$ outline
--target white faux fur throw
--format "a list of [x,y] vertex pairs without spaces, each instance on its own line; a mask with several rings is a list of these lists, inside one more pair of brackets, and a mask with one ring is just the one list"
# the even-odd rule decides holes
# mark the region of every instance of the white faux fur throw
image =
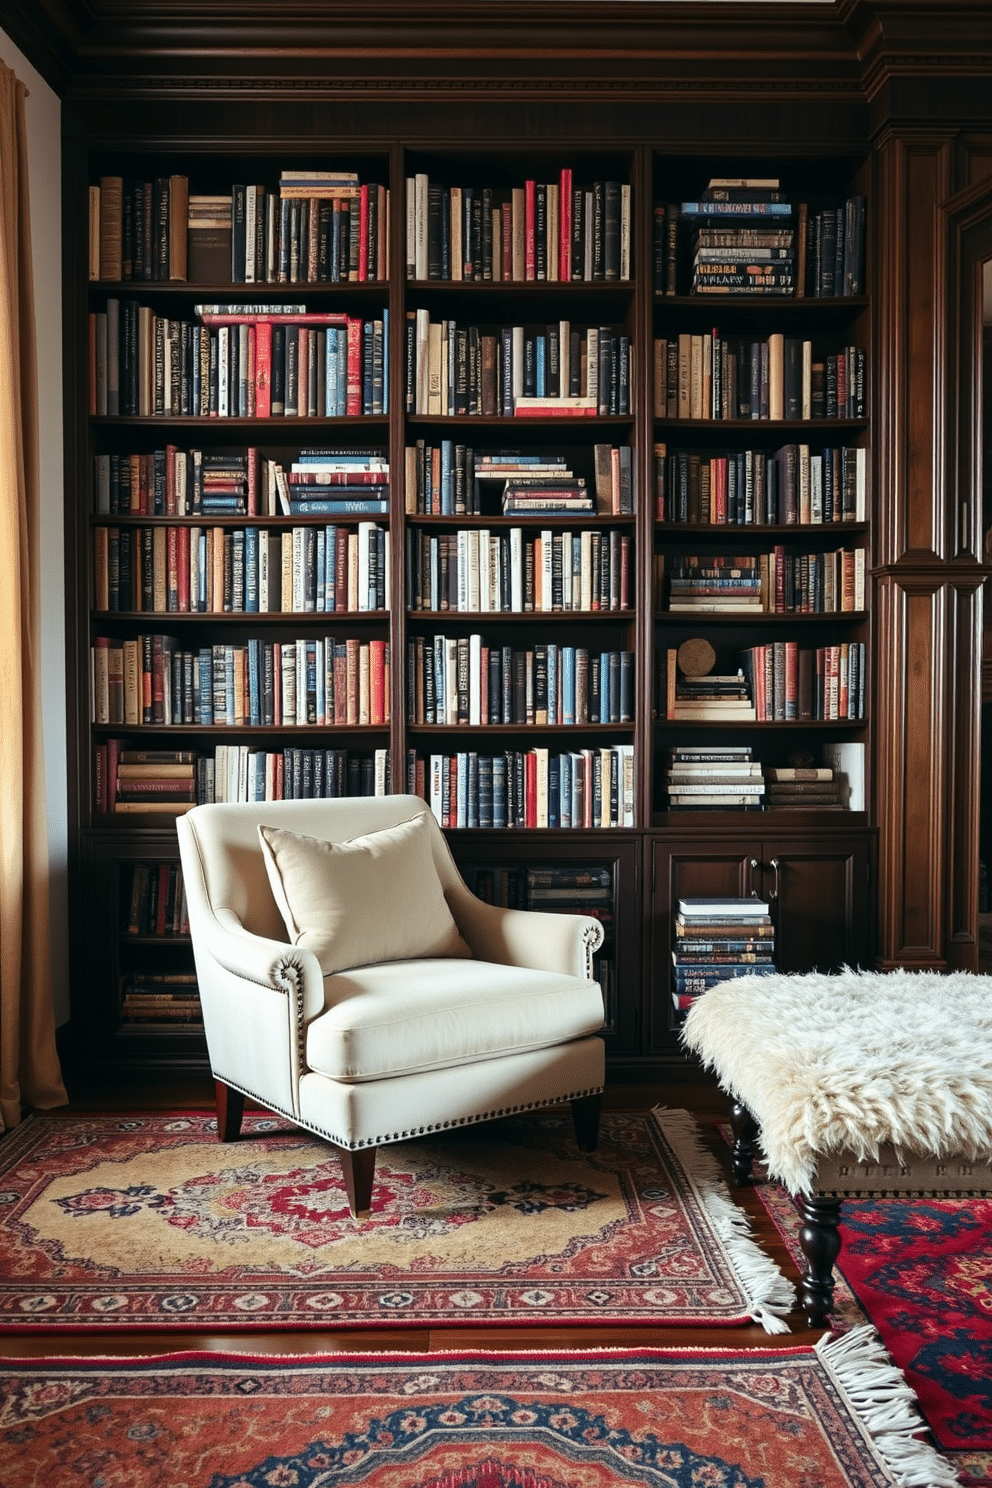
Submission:
[[724,1089],[747,1107],[761,1128],[760,1144],[771,1176],[793,1193],[812,1192],[817,1154],[844,1154],[862,1162],[876,1159],[883,1143],[912,1154],[989,1160],[992,1155],[992,976],[920,972],[862,973],[848,970],[836,975],[817,973],[738,978],[714,985],[692,1004],[683,1026],[682,1039],[716,1074]]

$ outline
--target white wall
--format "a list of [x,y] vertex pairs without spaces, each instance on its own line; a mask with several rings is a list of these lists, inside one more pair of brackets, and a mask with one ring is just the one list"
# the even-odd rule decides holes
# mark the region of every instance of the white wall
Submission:
[[67,788],[64,593],[61,248],[61,108],[57,96],[1,29],[0,56],[27,88],[26,116],[40,408],[41,582],[41,653],[46,660],[41,679],[52,901],[51,914],[56,1022],[68,1019],[67,868]]

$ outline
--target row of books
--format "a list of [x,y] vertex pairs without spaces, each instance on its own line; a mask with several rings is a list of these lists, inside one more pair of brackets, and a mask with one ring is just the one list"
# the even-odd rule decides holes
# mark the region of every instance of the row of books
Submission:
[[182,813],[195,804],[384,795],[392,789],[388,748],[378,748],[362,754],[340,748],[312,748],[290,747],[272,751],[245,745],[219,744],[211,751],[135,750],[113,738],[99,745],[95,751],[94,810],[119,814]]
[[776,939],[768,902],[753,896],[706,897],[679,897],[675,918],[672,955],[672,998],[676,1014],[683,1014],[696,998],[723,981],[747,976],[774,974],[778,969],[774,959]]
[[381,726],[389,723],[389,649],[387,641],[309,637],[283,642],[251,637],[244,645],[219,644],[183,651],[175,637],[155,633],[123,641],[98,636],[91,648],[92,722],[130,727],[184,725],[228,727],[299,726]]
[[528,179],[518,186],[499,188],[445,184],[422,172],[407,178],[406,274],[412,280],[549,282],[630,280],[631,272],[631,189],[629,183],[603,179],[584,187],[574,182],[572,168],[564,167],[554,181]]
[[701,420],[777,420],[858,419],[866,417],[866,359],[864,349],[850,344],[835,352],[814,355],[812,341],[774,332],[764,339],[741,337],[722,338],[716,328],[710,333],[682,333],[670,338],[655,338],[653,349],[654,407],[656,419]]
[[276,190],[263,184],[235,183],[225,193],[190,193],[188,176],[175,174],[146,181],[105,174],[89,188],[89,279],[106,281],[190,281],[196,283],[296,283],[385,281],[388,277],[389,189],[377,183],[360,183],[356,173],[283,170]]
[[476,327],[459,327],[454,320],[433,320],[428,309],[407,312],[405,410],[414,415],[548,416],[563,415],[624,415],[630,413],[631,347],[628,334],[610,326],[574,327],[566,320],[536,328],[517,325],[486,332]]
[[455,637],[436,636],[410,638],[407,647],[407,688],[408,720],[411,725],[470,726],[507,725],[568,726],[634,722],[634,652],[617,650],[597,652],[580,647],[541,642],[525,648],[486,645],[481,636]]
[[[545,490],[539,506],[550,513],[566,507],[553,487],[557,481],[582,480],[590,495],[582,508],[603,515],[633,515],[634,506],[634,480],[632,447],[596,443],[592,449],[592,480],[577,476],[568,458],[561,454],[525,453],[519,450],[483,452],[448,438],[432,445],[421,439],[405,450],[406,510],[409,515],[477,515],[502,513],[509,486],[519,490],[526,481]],[[570,502],[567,511],[576,509]]]
[[295,459],[282,461],[262,455],[258,447],[183,450],[172,443],[159,450],[133,453],[99,453],[93,456],[93,511],[99,515],[192,516],[203,514],[276,516],[300,512],[301,503],[322,503],[322,514],[346,515],[388,510],[389,463],[384,451],[373,450],[303,448]]
[[173,1028],[198,1030],[202,1023],[202,1011],[195,973],[185,972],[165,972],[153,973],[140,971],[122,979],[120,1004],[121,1022],[124,1027],[163,1024]]
[[682,203],[680,214],[690,233],[692,254],[691,294],[793,294],[797,281],[795,271],[796,247],[791,205],[777,180],[741,178],[731,181],[712,179],[696,200]]
[[[854,195],[838,206],[812,210],[807,202],[775,202],[776,212],[768,211],[761,201],[738,203],[717,200],[706,188],[697,202],[655,202],[653,217],[653,267],[655,292],[673,295],[682,292],[698,293],[719,291],[791,294],[802,298],[859,296],[865,293],[866,199]],[[761,273],[775,266],[782,280],[766,291],[760,288]],[[716,284],[721,272],[744,277],[741,283]],[[679,258],[693,255],[689,276],[684,280]],[[746,269],[760,271],[753,277],[742,276]],[[697,273],[705,265],[710,271],[707,276]],[[732,210],[743,205],[750,210]]]
[[628,610],[631,596],[631,537],[617,530],[535,531],[474,528],[438,534],[418,529],[407,531],[407,604],[412,611],[505,612],[527,612]]
[[487,755],[471,751],[454,754],[433,754],[425,761],[414,755],[408,759],[407,788],[425,797],[442,828],[608,829],[633,825],[635,779],[633,745],[616,746],[559,753],[545,747]]
[[89,413],[100,416],[256,418],[378,416],[388,413],[388,309],[371,318],[335,312],[307,312],[304,307],[225,307],[197,310],[198,320],[165,317],[135,300],[109,298],[105,310],[91,311],[88,318],[90,390]]
[[212,526],[94,527],[94,609],[99,612],[256,613],[338,613],[388,610],[389,532],[368,521],[349,527],[303,525],[276,531],[249,525],[243,528]]
[[735,723],[793,721],[861,721],[865,715],[865,643],[852,641],[811,648],[787,640],[748,648],[741,653],[741,665],[737,671],[689,677],[680,673],[677,649],[668,648],[661,694],[665,699],[665,718],[675,721],[718,722]]
[[655,595],[658,606],[666,604],[669,612],[754,613],[839,613],[863,611],[865,604],[866,560],[865,549],[848,549],[800,554],[791,552],[778,543],[770,553],[743,555],[655,555]]
[[853,641],[813,648],[801,647],[797,642],[787,641],[752,647],[742,653],[742,660],[749,682],[756,721],[861,721],[865,715],[865,643]]
[[827,523],[865,521],[867,510],[867,451],[862,447],[829,447],[815,453],[809,443],[788,443],[772,453],[750,450],[710,455],[688,450],[669,450],[664,442],[653,445],[656,520],[683,523],[742,525],[746,524],[819,525]]
[[132,866],[127,905],[126,933],[133,936],[171,937],[189,934],[188,911],[181,864],[176,861],[161,862],[136,862]]

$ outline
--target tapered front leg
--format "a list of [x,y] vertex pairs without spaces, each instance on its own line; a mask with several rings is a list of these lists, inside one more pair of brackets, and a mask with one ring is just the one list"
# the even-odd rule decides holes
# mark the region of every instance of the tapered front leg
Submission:
[[218,1141],[227,1142],[236,1140],[240,1134],[245,1102],[245,1095],[216,1078],[214,1082],[217,1113]]
[[367,1217],[370,1211],[376,1159],[376,1148],[371,1146],[354,1150],[338,1148],[351,1216],[357,1219]]
[[831,1310],[834,1285],[833,1268],[841,1247],[839,1228],[842,1201],[836,1197],[802,1197],[797,1201],[803,1223],[799,1233],[800,1244],[807,1264],[801,1280],[800,1298],[810,1327],[822,1326]]
[[601,1102],[600,1093],[574,1099],[570,1102],[577,1146],[581,1152],[591,1152],[596,1150],[598,1142]]
[[730,1121],[733,1134],[732,1155],[732,1167],[734,1180],[739,1185],[746,1185],[752,1182],[752,1165],[756,1150],[756,1141],[759,1131],[758,1125],[748,1108],[739,1101],[733,1100],[730,1106]]

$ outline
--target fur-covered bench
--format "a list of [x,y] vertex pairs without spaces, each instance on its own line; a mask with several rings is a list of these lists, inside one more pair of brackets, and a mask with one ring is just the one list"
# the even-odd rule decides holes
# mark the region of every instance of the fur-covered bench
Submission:
[[715,1074],[731,1098],[734,1174],[738,1182],[749,1182],[752,1158],[760,1150],[770,1179],[779,1181],[796,1197],[803,1222],[799,1236],[806,1262],[801,1298],[810,1326],[822,1324],[832,1304],[833,1266],[840,1249],[838,1226],[843,1198],[907,1196],[992,1196],[992,976],[900,971],[884,974],[849,971],[835,975],[818,973],[741,978],[717,984],[692,1004],[682,1029],[683,1041]]

